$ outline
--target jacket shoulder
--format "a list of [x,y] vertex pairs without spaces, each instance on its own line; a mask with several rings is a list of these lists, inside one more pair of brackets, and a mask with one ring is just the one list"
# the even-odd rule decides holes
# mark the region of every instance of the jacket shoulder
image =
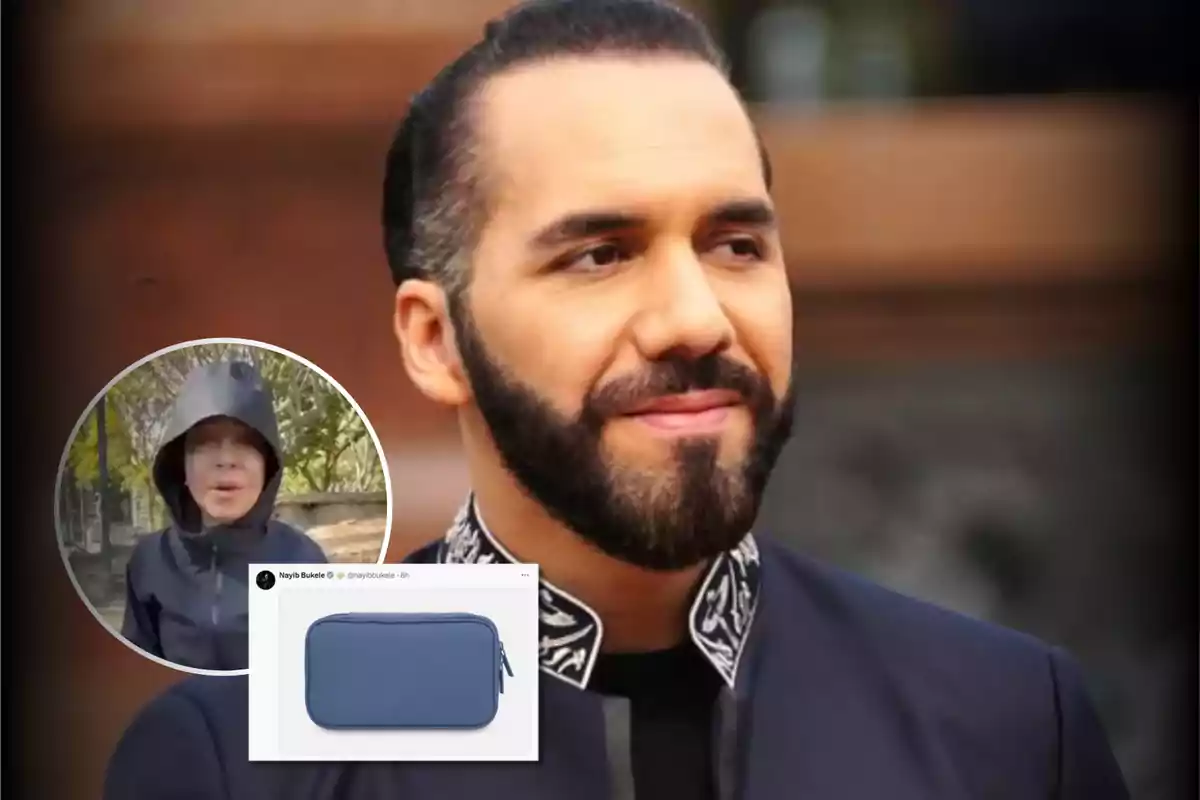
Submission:
[[843,569],[817,561],[776,542],[760,540],[766,585],[794,603],[810,608],[833,624],[837,624],[881,648],[921,649],[940,657],[952,652],[967,658],[989,658],[997,656],[1035,662],[1043,669],[1052,651],[1051,646],[1027,634],[904,594]]
[[249,742],[246,738],[246,685],[244,676],[230,677],[195,677],[174,685],[156,697],[137,714],[124,733],[110,759],[105,777],[103,798],[113,800],[141,796],[175,796],[186,786],[190,796],[208,799],[225,797],[229,770],[242,760]]
[[162,545],[170,528],[160,528],[149,533],[139,536],[134,547],[134,552],[150,552]]
[[329,787],[337,781],[346,764],[319,762],[249,762],[248,697],[248,677],[240,676],[194,676],[180,681],[152,699],[135,717],[122,736],[108,763],[103,800],[128,800],[132,798],[191,798],[195,800],[289,800],[296,797],[331,797]]
[[760,606],[773,682],[822,683],[822,693],[844,699],[842,709],[851,709],[864,696],[886,696],[887,703],[870,707],[875,715],[862,725],[871,729],[888,715],[914,726],[918,736],[932,737],[934,731],[954,731],[948,742],[966,772],[982,781],[1041,788],[1057,784],[1060,798],[1127,798],[1122,779],[1074,658],[1062,649],[1023,633],[912,597],[795,552],[778,543],[760,540],[762,583]]
[[988,742],[987,748],[999,747],[1001,741],[1022,742],[1041,753],[1052,751],[1058,725],[1056,706],[1059,688],[1055,676],[1055,650],[1034,637],[904,594],[838,568],[826,565],[777,545],[767,545],[762,555],[762,619],[780,663],[804,664],[804,669],[836,674],[851,694],[884,692],[894,698],[890,707],[919,719],[955,720],[964,741]]
[[270,521],[282,549],[287,552],[298,562],[324,562],[328,559],[322,547],[315,539],[299,529],[287,523],[277,520]]
[[135,570],[143,567],[150,561],[159,561],[163,559],[162,551],[166,541],[166,535],[170,529],[161,529],[138,537],[129,558],[128,564],[129,570]]

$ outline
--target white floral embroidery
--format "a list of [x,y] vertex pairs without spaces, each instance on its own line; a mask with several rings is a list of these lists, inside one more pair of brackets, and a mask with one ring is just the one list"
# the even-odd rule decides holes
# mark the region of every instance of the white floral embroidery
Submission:
[[[734,684],[741,655],[747,641],[758,599],[760,556],[754,537],[748,534],[736,548],[714,560],[689,615],[692,639],[730,686]],[[589,607],[543,580],[539,595],[539,617],[542,631],[539,642],[540,665],[543,671],[579,688],[586,688],[602,640],[602,627],[599,617]],[[511,559],[476,518],[472,496],[459,510],[439,550],[439,561],[446,563],[509,563]]]
[[471,514],[468,502],[459,510],[444,541],[442,561],[448,563],[460,563],[483,564],[496,563],[496,553],[485,551],[486,538],[478,527],[471,524]]
[[714,562],[696,599],[691,616],[691,630],[694,641],[730,686],[734,686],[739,661],[749,635],[758,597],[760,555],[754,537],[748,534],[738,546]]
[[539,647],[542,669],[580,688],[586,687],[591,665],[594,661],[594,654],[598,652],[600,639],[598,626],[589,615],[588,610],[544,584],[539,593],[539,614],[543,629]]

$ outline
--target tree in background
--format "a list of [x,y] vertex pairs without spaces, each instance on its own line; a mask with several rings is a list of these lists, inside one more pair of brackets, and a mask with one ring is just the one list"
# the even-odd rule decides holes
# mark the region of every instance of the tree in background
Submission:
[[[220,360],[243,360],[255,365],[272,391],[284,455],[283,494],[381,491],[385,488],[382,466],[366,426],[347,399],[320,374],[297,361],[276,352],[239,344],[217,342],[168,352],[141,365],[113,385],[105,396],[108,461],[111,483],[148,503],[150,526],[165,525],[165,511],[154,487],[151,469],[170,417],[171,407],[187,375],[196,367]],[[98,483],[97,429],[94,410],[71,443],[66,474],[80,487],[96,488]]]
[[[98,431],[96,423],[96,409],[93,407],[71,444],[67,467],[68,473],[80,487],[97,488],[99,479],[98,446]],[[129,452],[130,442],[121,416],[111,402],[106,404],[105,416],[108,439],[108,454],[109,466],[114,482],[123,483],[132,476],[129,469],[131,461]]]
[[343,395],[319,374],[298,362],[271,351],[257,351],[257,365],[273,392],[281,439],[287,462],[283,488],[286,493],[321,492],[375,491],[384,490],[382,469],[372,440],[363,421]]

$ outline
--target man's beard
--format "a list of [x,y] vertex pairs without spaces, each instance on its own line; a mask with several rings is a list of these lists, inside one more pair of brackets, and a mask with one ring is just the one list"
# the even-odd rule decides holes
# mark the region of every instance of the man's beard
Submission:
[[[793,386],[777,399],[764,375],[716,353],[697,359],[670,358],[651,363],[645,373],[616,379],[590,389],[576,419],[560,413],[528,386],[511,376],[489,353],[463,304],[453,316],[459,351],[479,409],[506,468],[526,490],[554,518],[605,553],[627,563],[654,570],[675,570],[698,564],[736,546],[753,524],[769,476],[793,426]],[[721,441],[717,436],[681,440],[674,445],[674,465],[647,469],[613,463],[602,442],[604,423],[640,403],[663,395],[714,389],[738,392],[752,416],[752,440],[746,457],[733,468],[719,464]]]

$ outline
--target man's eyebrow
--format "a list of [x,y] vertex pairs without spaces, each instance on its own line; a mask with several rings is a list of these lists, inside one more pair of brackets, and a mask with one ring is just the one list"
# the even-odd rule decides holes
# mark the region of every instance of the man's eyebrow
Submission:
[[777,223],[775,213],[769,204],[759,199],[734,200],[733,201],[719,205],[704,216],[709,225],[720,226],[730,226],[753,227],[767,229],[774,228]]
[[550,248],[576,241],[644,226],[647,222],[644,217],[620,212],[602,211],[587,211],[565,215],[540,230],[531,240],[533,246],[537,248]]
[[[531,240],[532,245],[539,249],[551,248],[577,241],[613,233],[643,228],[648,224],[648,218],[639,215],[614,211],[596,210],[568,214],[556,220],[540,230]],[[773,228],[776,224],[775,213],[769,204],[759,199],[741,199],[720,204],[708,211],[703,218],[708,226],[731,226]]]

